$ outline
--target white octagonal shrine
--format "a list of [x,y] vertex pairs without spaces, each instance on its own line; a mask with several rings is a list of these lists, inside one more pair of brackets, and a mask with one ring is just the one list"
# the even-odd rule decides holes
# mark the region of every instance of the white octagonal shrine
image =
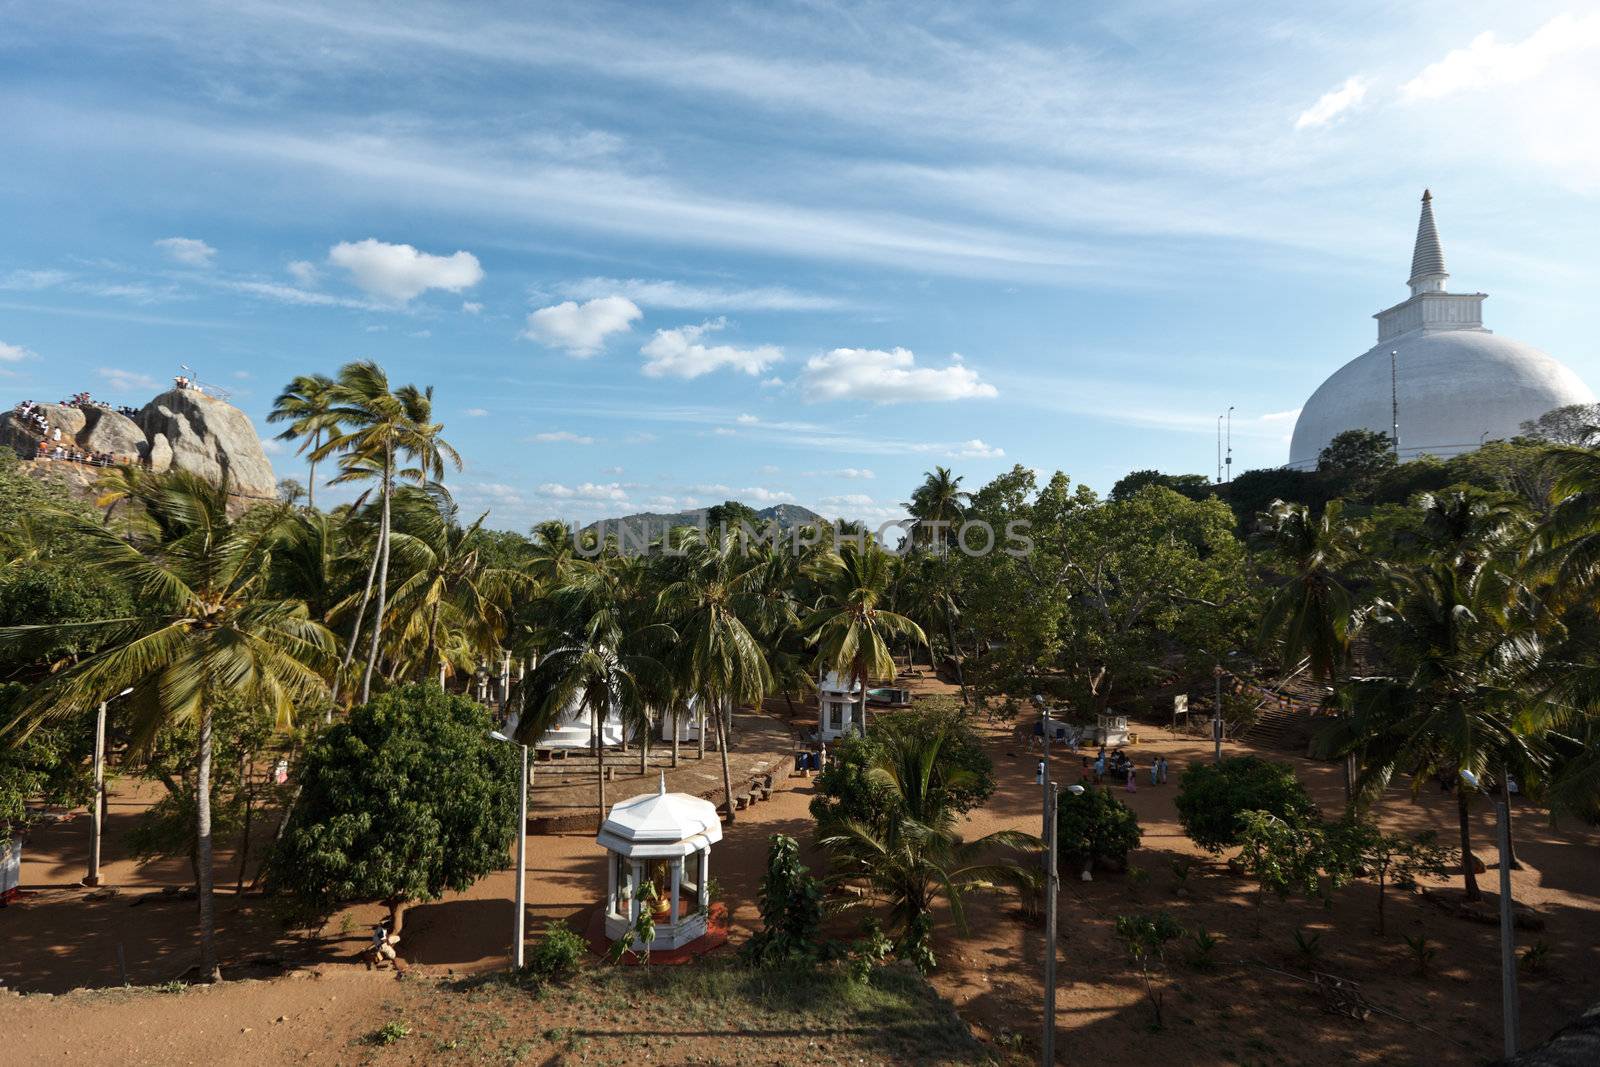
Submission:
[[[596,839],[608,851],[608,893],[605,914],[605,934],[612,942],[624,936],[637,922],[641,888],[647,881],[655,886],[656,933],[650,950],[673,950],[707,935],[709,906],[709,847],[722,839],[719,814],[712,802],[685,794],[666,792],[663,773],[657,793],[638,795],[613,806]],[[639,951],[647,947],[637,942],[631,948]]]

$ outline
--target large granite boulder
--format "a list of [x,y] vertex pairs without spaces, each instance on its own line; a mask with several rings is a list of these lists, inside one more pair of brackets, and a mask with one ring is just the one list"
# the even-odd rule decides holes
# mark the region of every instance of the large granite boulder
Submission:
[[0,415],[0,444],[13,450],[20,458],[32,458],[37,452],[39,437],[35,426],[8,411]]
[[143,458],[148,446],[144,431],[131,419],[117,412],[104,408],[91,408],[87,413],[87,427],[77,438],[80,446],[88,451],[108,453],[124,463]]
[[[262,449],[261,442],[249,417],[233,405],[190,388],[175,388],[156,397],[140,411],[137,421],[151,443],[158,434],[164,436],[171,452],[171,465],[214,481],[227,480],[232,493],[274,500],[276,493],[276,476]],[[153,467],[157,457],[157,446],[147,448]]]
[[147,453],[145,457],[151,470],[156,473],[164,473],[172,467],[173,453],[170,443],[164,434],[156,433],[150,436]]
[[57,428],[61,429],[62,443],[70,444],[69,438],[76,439],[83,431],[87,422],[87,414],[84,408],[67,405],[46,403],[37,405],[38,409],[47,417],[52,431]]

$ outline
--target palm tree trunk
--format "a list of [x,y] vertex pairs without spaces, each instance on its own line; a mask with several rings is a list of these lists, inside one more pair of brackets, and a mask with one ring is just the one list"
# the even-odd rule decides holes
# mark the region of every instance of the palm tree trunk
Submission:
[[254,802],[254,785],[251,763],[252,754],[248,752],[241,755],[241,781],[245,799],[245,806],[242,831],[240,836],[239,859],[235,892],[236,896],[242,896],[250,849],[250,839]]
[[730,825],[735,821],[734,802],[731,786],[731,778],[728,755],[728,739],[729,735],[728,722],[731,718],[732,708],[732,700],[724,697],[726,714],[724,716],[724,706],[720,701],[717,716],[721,769],[724,782],[727,813],[727,818]]
[[[333,703],[337,703],[343,678],[347,675],[358,645],[365,613],[369,604],[375,582],[381,554],[381,534],[380,543],[375,546],[363,594],[356,613],[349,641],[342,660],[340,670],[333,680],[331,698]],[[332,718],[331,705],[324,721],[331,722]]]
[[[437,599],[430,609],[430,615],[428,627],[428,638],[422,677],[427,678],[432,674],[438,651],[437,632],[438,618],[440,606]],[[443,684],[441,680],[441,689]]]
[[671,713],[672,736],[671,765],[675,769],[679,763],[681,726],[681,714],[684,709],[680,708],[674,709]]
[[969,695],[965,685],[961,657],[956,641],[952,618],[947,610],[945,617],[947,633],[953,663],[963,705],[969,705]]
[[197,883],[201,944],[200,972],[202,979],[213,982],[221,980],[217,951],[213,891],[213,851],[210,786],[213,745],[213,727],[211,710],[208,702],[202,705],[199,732],[199,748],[196,779],[197,851],[198,874]]
[[322,432],[320,429],[313,433],[311,453],[308,457],[309,470],[307,492],[308,510],[315,510],[314,496],[315,490],[315,474],[316,464],[315,453],[320,447]]
[[1456,790],[1457,798],[1462,869],[1466,902],[1477,902],[1481,896],[1476,880],[1470,841],[1469,803],[1465,786],[1458,782]]
[[371,642],[367,666],[363,676],[361,702],[365,705],[370,699],[370,688],[372,675],[375,671],[382,635],[387,596],[387,579],[390,555],[391,495],[391,470],[393,461],[392,448],[386,451],[382,490],[382,513],[380,529],[380,554],[381,560],[379,568],[377,605],[372,629]]
[[647,717],[644,722],[640,745],[640,776],[646,775],[648,770],[648,764],[650,737],[649,722]]
[[697,737],[697,759],[703,761],[705,753],[705,746],[707,719],[704,699],[700,698],[696,701],[699,706],[699,729]]
[[1523,869],[1515,857],[1514,838],[1512,833],[1511,810],[1511,795],[1509,791],[1509,775],[1506,769],[1502,767],[1500,788],[1507,828],[1506,834],[1507,852],[1506,859],[1511,869],[1518,870]]

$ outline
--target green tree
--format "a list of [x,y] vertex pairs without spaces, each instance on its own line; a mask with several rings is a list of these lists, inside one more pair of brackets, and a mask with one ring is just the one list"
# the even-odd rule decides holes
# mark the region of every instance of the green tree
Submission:
[[1260,937],[1264,896],[1269,890],[1281,900],[1296,892],[1309,898],[1324,894],[1324,876],[1336,881],[1343,877],[1322,824],[1314,818],[1298,814],[1282,817],[1267,811],[1252,810],[1241,813],[1238,861],[1247,873],[1257,881],[1255,935]]
[[951,712],[898,711],[880,715],[871,736],[841,738],[830,747],[828,764],[815,780],[815,793],[809,809],[818,822],[851,820],[883,827],[905,814],[900,794],[879,768],[887,763],[903,763],[910,753],[925,755],[932,740],[938,739],[938,758],[927,766],[927,788],[937,806],[964,815],[982,806],[996,790],[993,765],[979,738],[958,713]]
[[775,834],[769,838],[768,862],[758,898],[763,928],[752,935],[740,952],[745,959],[762,967],[780,966],[796,960],[813,960],[820,950],[819,937],[822,919],[822,892],[820,884],[799,860],[799,844],[787,835]]
[[1215,854],[1237,844],[1246,827],[1245,813],[1260,811],[1285,821],[1297,821],[1315,814],[1316,809],[1288,763],[1271,762],[1254,756],[1228,757],[1217,763],[1192,763],[1183,773],[1175,803],[1182,828],[1192,841]]
[[1426,831],[1413,835],[1386,832],[1371,818],[1348,818],[1329,830],[1328,843],[1336,857],[1334,865],[1352,876],[1370,878],[1377,889],[1378,934],[1386,934],[1386,896],[1388,887],[1412,888],[1419,874],[1443,875],[1454,862],[1451,850],[1437,845],[1433,831]]
[[142,614],[83,623],[18,626],[0,630],[0,647],[44,647],[86,634],[99,650],[36,685],[18,706],[4,732],[26,733],[42,723],[72,717],[129,687],[133,690],[122,706],[132,720],[131,738],[136,747],[148,745],[162,727],[180,723],[196,724],[196,826],[202,974],[220,978],[216,955],[212,871],[211,790],[214,709],[224,693],[270,708],[281,722],[290,722],[297,706],[315,701],[325,690],[323,676],[335,647],[330,633],[308,616],[303,603],[267,597],[273,548],[281,537],[288,512],[283,506],[257,508],[236,521],[228,515],[228,490],[181,470],[139,475],[134,489],[138,506],[127,540],[91,521],[76,519],[78,533],[91,547],[85,551],[85,564],[136,591]]
[[[14,838],[26,833],[29,825],[28,804],[38,799],[50,804],[81,805],[93,799],[93,783],[88,764],[93,748],[92,715],[82,714],[75,718],[42,725],[14,744],[0,744],[0,853],[7,849]],[[10,720],[14,706],[25,696],[26,688],[19,683],[0,683],[0,721]]]
[[892,579],[892,557],[873,544],[862,548],[846,543],[839,552],[819,558],[814,575],[821,593],[802,629],[815,649],[818,670],[837,672],[847,685],[860,686],[859,722],[866,723],[866,689],[872,680],[895,677],[896,670],[891,649],[894,639],[900,635],[925,644],[926,636],[916,622],[880,606],[887,598]]
[[880,901],[888,905],[889,929],[897,931],[894,952],[926,973],[936,965],[934,938],[934,904],[942,898],[959,931],[966,931],[964,902],[968,893],[1007,887],[1022,890],[1037,883],[1037,872],[1013,861],[1008,854],[1022,848],[1037,853],[1039,839],[1013,831],[999,831],[969,842],[955,831],[958,813],[944,784],[959,778],[962,772],[945,767],[949,730],[907,736],[902,744],[889,746],[876,755],[867,774],[892,798],[894,815],[885,820],[868,822],[850,818],[830,818],[818,824],[819,844],[829,854],[832,880],[863,884],[870,895],[860,903]]
[[[403,478],[420,484],[442,477],[447,462],[461,469],[461,460],[455,449],[441,438],[442,425],[432,422],[432,386],[421,389],[411,384],[392,389],[385,371],[373,361],[358,361],[343,366],[333,388],[332,418],[337,428],[321,446],[310,454],[316,460],[340,453],[341,472],[332,483],[378,481],[380,520],[366,587],[356,612],[352,632],[341,667],[341,678],[351,665],[375,577],[377,594],[367,662],[362,678],[360,702],[368,702],[381,644],[387,607],[392,524],[392,498],[397,479]],[[398,466],[404,461],[415,465],[408,468]]]
[[1081,795],[1065,791],[1059,795],[1056,829],[1059,850],[1069,861],[1081,865],[1086,872],[1094,864],[1125,865],[1128,853],[1139,846],[1143,836],[1135,812],[1106,789],[1085,789]]
[[336,401],[335,381],[324,375],[297,375],[275,399],[267,419],[269,423],[289,422],[288,426],[277,436],[280,440],[301,442],[296,454],[308,454],[309,475],[306,489],[307,507],[315,510],[316,467],[319,449],[326,438],[337,431],[339,421],[334,409]]
[[503,865],[516,832],[518,757],[515,749],[488,736],[494,727],[486,708],[425,683],[398,687],[357,708],[310,743],[300,763],[302,791],[293,816],[271,858],[268,886],[293,893],[295,903],[306,915],[323,915],[348,902],[375,900],[390,908],[390,932],[399,933],[409,904],[436,899],[447,890],[461,891]]
[[658,602],[660,611],[674,629],[676,639],[671,657],[672,671],[684,691],[694,694],[703,709],[709,709],[716,725],[725,792],[727,822],[734,822],[734,805],[728,757],[732,715],[735,704],[759,705],[774,685],[763,649],[747,623],[758,606],[753,594],[761,571],[740,553],[741,539],[736,536],[708,539],[691,530],[683,540],[680,576],[661,590]]
[[1193,500],[1199,500],[1214,494],[1213,485],[1207,477],[1199,474],[1169,475],[1153,469],[1144,469],[1131,472],[1117,481],[1108,496],[1112,502],[1122,502],[1131,498],[1140,490],[1150,485],[1161,486]]
[[1389,435],[1366,429],[1350,429],[1337,434],[1318,454],[1317,473],[1349,479],[1360,479],[1380,474],[1395,465],[1394,443]]
[[1158,972],[1165,968],[1168,944],[1184,935],[1183,927],[1167,912],[1162,911],[1151,914],[1119,915],[1115,921],[1116,935],[1123,945],[1131,960],[1139,969],[1147,998],[1153,1010],[1155,1030],[1163,1026],[1163,1010],[1164,993],[1155,986]]

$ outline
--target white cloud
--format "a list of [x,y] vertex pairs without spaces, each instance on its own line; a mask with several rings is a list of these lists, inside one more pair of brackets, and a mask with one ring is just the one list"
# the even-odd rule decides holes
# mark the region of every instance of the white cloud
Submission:
[[484,307],[483,303],[479,302],[469,302],[463,302],[461,308],[462,312],[471,315],[477,315],[481,313]]
[[759,473],[765,476],[773,476],[780,473],[780,469],[777,465],[767,464],[759,468]]
[[605,296],[580,304],[570,301],[539,309],[528,315],[523,337],[553,348],[559,348],[576,357],[586,358],[599,352],[610,335],[629,331],[632,322],[642,317],[642,312],[633,302],[621,296]]
[[1580,17],[1564,14],[1554,17],[1520,42],[1500,42],[1492,32],[1481,33],[1465,48],[1453,50],[1442,59],[1428,66],[1401,87],[1401,97],[1408,102],[1435,100],[1460,92],[1527,81],[1545,72],[1557,59],[1573,53],[1600,48],[1600,12]]
[[840,469],[821,471],[809,471],[804,474],[808,477],[835,477],[850,480],[871,480],[875,478],[875,474],[871,469],[848,467]]
[[724,311],[796,311],[837,309],[849,305],[835,298],[795,292],[784,287],[733,288],[690,284],[670,280],[628,279],[591,277],[561,284],[557,288],[562,295],[582,300],[608,295],[621,295],[643,306],[679,310]]
[[595,441],[595,437],[577,434],[573,432],[563,430],[561,431],[550,431],[534,434],[529,440],[539,443],[568,443],[582,445],[592,445]]
[[201,239],[181,237],[171,237],[157,240],[152,244],[164,251],[167,256],[176,262],[187,266],[206,267],[212,266],[217,250]]
[[1295,130],[1325,126],[1344,113],[1360,105],[1365,98],[1371,83],[1366,78],[1356,75],[1349,78],[1338,88],[1324,94],[1309,108],[1300,114],[1295,123]]
[[1004,450],[1000,447],[988,445],[980,439],[975,438],[967,441],[953,449],[949,454],[956,458],[999,458],[1005,455]]
[[842,507],[865,508],[874,506],[874,499],[866,494],[843,494],[824,497],[819,500],[819,504],[829,507]]
[[1260,421],[1270,423],[1292,422],[1298,419],[1301,412],[1300,407],[1289,410],[1262,414],[1258,417]]
[[52,287],[65,281],[70,277],[66,272],[52,269],[39,269],[37,270],[13,270],[0,278],[0,290],[21,291],[36,291]]
[[654,433],[646,431],[638,431],[628,435],[624,440],[624,444],[646,444],[655,442],[659,439],[658,435]]
[[262,450],[265,454],[274,456],[287,454],[288,450],[287,443],[274,437],[267,437],[260,441]]
[[736,430],[726,427],[716,427],[710,431],[712,435],[721,437],[736,436]]
[[17,362],[33,357],[37,354],[23,346],[11,344],[0,341],[0,362]]
[[801,379],[802,393],[808,402],[854,398],[884,403],[911,401],[940,401],[997,396],[995,387],[982,381],[977,373],[963,365],[958,354],[945,368],[916,367],[914,354],[906,349],[881,350],[840,348],[808,359]]
[[537,490],[545,496],[561,499],[575,499],[626,502],[627,496],[625,489],[618,483],[599,484],[586,482],[576,486],[569,486],[558,483],[542,483]]
[[479,407],[465,409],[464,414],[469,417],[476,418],[486,417],[490,414],[489,410]]
[[[368,301],[343,297],[274,282],[216,279],[207,283],[217,287],[291,305],[310,306],[342,307],[360,310],[385,310],[384,306]],[[369,332],[380,332],[384,326],[367,326]]]
[[446,257],[425,253],[408,244],[392,244],[369,238],[354,243],[342,242],[329,249],[329,262],[350,272],[353,282],[365,292],[388,301],[404,304],[429,289],[460,292],[477,284],[485,275],[477,258],[468,252],[460,250]]
[[796,497],[788,491],[771,489],[757,486],[744,488],[737,491],[740,500],[752,500],[758,503],[769,504],[784,502],[794,502]]
[[760,421],[758,417],[750,414],[740,414],[735,420],[738,424],[745,425],[752,425],[756,424]]
[[621,476],[625,471],[623,467],[619,466],[611,466],[602,468],[601,473],[612,476]]
[[764,390],[784,387],[785,381],[780,377],[773,376],[762,380],[759,387]]
[[154,392],[160,389],[160,384],[152,378],[144,374],[119,368],[100,367],[97,372],[111,389],[127,392],[142,391]]
[[770,345],[743,348],[727,345],[707,345],[700,342],[703,335],[725,328],[726,320],[718,319],[695,325],[657,330],[654,336],[640,351],[647,358],[642,372],[651,377],[669,376],[692,379],[722,368],[734,369],[749,375],[758,375],[783,358],[782,348]]
[[316,285],[320,277],[320,271],[314,263],[304,260],[296,260],[287,264],[286,270],[299,286],[306,287],[311,287]]

